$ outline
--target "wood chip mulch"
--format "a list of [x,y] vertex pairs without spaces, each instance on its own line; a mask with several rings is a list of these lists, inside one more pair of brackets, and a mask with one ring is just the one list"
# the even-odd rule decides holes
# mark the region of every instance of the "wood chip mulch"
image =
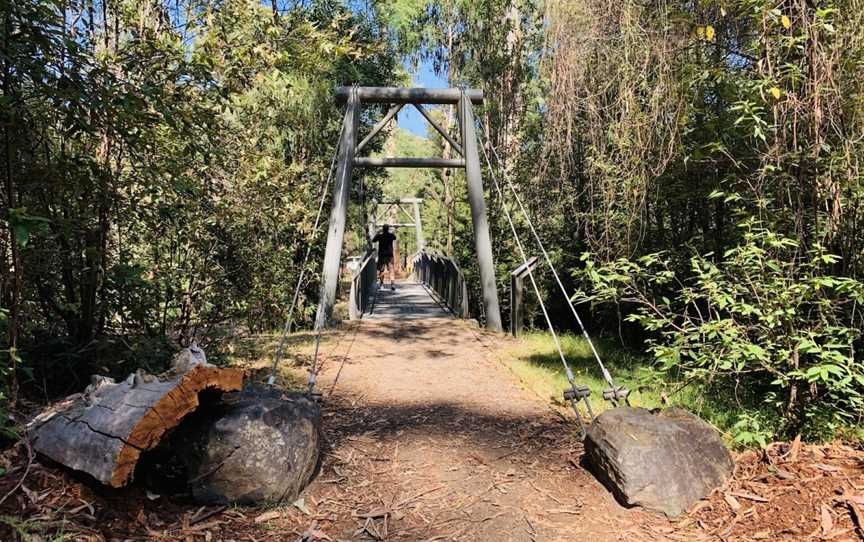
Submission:
[[[0,465],[8,471],[0,479],[0,540],[43,542],[64,534],[66,541],[162,540],[167,541],[247,541],[278,540],[299,541],[334,540],[319,530],[315,518],[290,505],[278,508],[200,507],[184,501],[155,496],[136,486],[122,490],[106,490],[63,469],[31,461],[27,446],[20,444],[0,453]],[[734,477],[724,486],[694,506],[686,516],[670,523],[650,526],[652,540],[795,541],[801,540],[864,541],[864,451],[842,444],[806,445],[797,442],[772,444],[765,451],[738,454]],[[277,531],[271,527],[274,517],[279,525]]]
[[797,439],[790,443],[773,443],[761,452],[749,451],[737,456],[734,476],[726,485],[695,505],[684,519],[671,526],[670,538],[677,538],[674,533],[686,529],[701,540],[754,541],[830,540],[839,542],[864,540],[864,451],[839,443],[824,445],[804,445]]

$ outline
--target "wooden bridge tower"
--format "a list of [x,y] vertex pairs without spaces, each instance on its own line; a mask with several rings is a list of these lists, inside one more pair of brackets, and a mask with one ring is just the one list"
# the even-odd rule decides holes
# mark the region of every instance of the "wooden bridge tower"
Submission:
[[[316,320],[316,330],[325,327],[330,323],[336,295],[353,167],[465,168],[468,191],[487,327],[498,332],[502,329],[493,258],[483,188],[477,138],[471,104],[482,104],[483,92],[479,90],[454,88],[442,89],[376,87],[337,87],[335,91],[337,102],[346,104],[342,133],[337,158],[337,164],[328,234],[323,265],[320,298]],[[398,157],[375,158],[357,156],[360,152],[405,105],[413,105],[461,157],[452,159],[434,158]],[[457,104],[461,139],[461,144],[455,141],[429,114],[423,106],[432,104]],[[383,104],[391,104],[391,108],[363,140],[357,143],[360,110],[363,104]],[[422,232],[418,231],[418,247],[422,245]]]

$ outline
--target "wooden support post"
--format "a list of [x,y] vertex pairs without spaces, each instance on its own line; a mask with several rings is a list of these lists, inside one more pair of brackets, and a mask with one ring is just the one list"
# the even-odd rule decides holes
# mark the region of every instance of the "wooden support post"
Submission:
[[522,277],[518,277],[512,272],[510,280],[510,291],[511,317],[510,326],[511,334],[515,337],[520,336],[524,325],[523,318],[523,287],[524,283]]
[[486,211],[478,148],[478,142],[469,97],[464,93],[459,102],[460,116],[468,191],[468,197],[471,209],[476,251],[479,266],[481,287],[486,316],[486,327],[495,331],[502,331],[502,327],[489,229]]
[[401,272],[400,257],[402,252],[398,236],[393,242],[393,248],[392,261],[391,265],[393,266],[394,273],[398,274]]
[[425,109],[421,104],[415,103],[413,105],[425,118],[433,127],[447,142],[455,150],[461,155],[465,156],[462,147],[455,141],[453,139],[446,130],[443,129]]
[[357,146],[355,150],[355,153],[363,149],[367,143],[373,139],[386,125],[400,111],[404,104],[397,104],[390,108],[386,115],[374,126],[370,132]]
[[379,203],[377,201],[373,201],[372,207],[372,213],[369,221],[368,228],[368,238],[371,240],[377,233],[378,223],[377,225],[378,207]]
[[416,199],[412,201],[416,238],[416,251],[419,251],[423,249],[425,245],[425,241],[422,228],[420,213],[420,199]]
[[338,163],[335,179],[327,240],[322,271],[321,287],[315,325],[316,330],[325,328],[330,324],[333,308],[336,299],[347,212],[359,117],[359,99],[356,92],[351,92],[348,98],[343,122],[344,128],[339,146]]
[[524,279],[528,272],[533,270],[537,263],[538,257],[533,257],[524,263],[511,272],[510,283],[510,299],[511,313],[510,324],[511,334],[515,337],[521,335],[524,323],[524,310],[523,301]]

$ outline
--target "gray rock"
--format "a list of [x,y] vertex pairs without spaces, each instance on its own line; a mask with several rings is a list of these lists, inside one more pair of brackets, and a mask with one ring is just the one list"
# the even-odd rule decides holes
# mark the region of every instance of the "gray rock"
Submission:
[[588,429],[585,444],[585,456],[589,467],[603,484],[626,506],[639,506],[675,517],[725,482],[732,473],[733,461],[716,430],[694,415],[682,409],[672,408],[653,413],[645,409],[623,407],[609,410],[599,415]]
[[224,395],[221,402],[206,410],[180,438],[181,457],[186,467],[193,496],[202,503],[235,503],[250,504],[262,502],[294,501],[312,478],[318,462],[320,443],[320,410],[317,404],[304,395],[295,393],[289,394],[270,387],[257,386],[241,391]]

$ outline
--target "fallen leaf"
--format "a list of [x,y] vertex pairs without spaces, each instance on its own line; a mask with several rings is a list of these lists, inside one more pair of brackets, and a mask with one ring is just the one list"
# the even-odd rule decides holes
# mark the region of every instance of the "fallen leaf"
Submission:
[[768,502],[769,499],[761,496],[749,493],[743,492],[730,492],[730,495],[737,497],[746,499],[758,502]]
[[305,500],[302,496],[295,501],[291,504],[306,515],[311,515],[311,512],[306,508],[305,504]]
[[786,480],[795,480],[799,477],[787,471],[779,469],[775,469],[774,474],[779,478]]
[[694,515],[704,509],[712,507],[710,501],[702,500],[692,507],[687,514]]
[[29,489],[29,488],[22,484],[21,486],[21,490],[28,498],[34,505],[39,503],[40,499],[41,501],[39,494],[35,491]]
[[272,510],[261,514],[254,518],[254,523],[261,523],[269,521],[281,517],[280,512],[276,510]]
[[801,450],[801,434],[798,434],[793,441],[790,450],[787,455],[787,461],[793,463],[797,461],[799,454]]
[[789,17],[785,15],[784,14],[781,18],[781,24],[782,24],[784,28],[789,29],[791,26],[791,21]]
[[354,517],[365,519],[373,519],[390,515],[390,510],[385,508],[378,508],[365,513],[361,513],[355,512]]
[[91,515],[95,515],[95,510],[91,504],[84,500],[79,498],[78,500],[83,503],[82,505],[73,509],[68,512],[72,515],[76,514],[85,508],[87,508]]
[[864,515],[858,507],[856,503],[851,500],[847,500],[846,503],[850,510],[851,510],[854,521],[858,529],[860,534],[864,533]]
[[833,518],[830,509],[824,502],[821,506],[821,520],[820,522],[823,536],[827,536],[831,532],[833,528]]
[[728,494],[724,494],[724,499],[733,511],[738,511],[741,507],[740,503],[732,495]]
[[579,515],[582,513],[581,512],[577,510],[567,509],[550,509],[552,510],[547,510],[547,513],[552,514],[566,514]]
[[856,504],[860,505],[864,505],[864,496],[860,495],[855,495],[846,493],[841,496],[842,500],[850,501]]
[[771,87],[770,92],[775,99],[779,100],[781,96],[781,90],[777,87]]

